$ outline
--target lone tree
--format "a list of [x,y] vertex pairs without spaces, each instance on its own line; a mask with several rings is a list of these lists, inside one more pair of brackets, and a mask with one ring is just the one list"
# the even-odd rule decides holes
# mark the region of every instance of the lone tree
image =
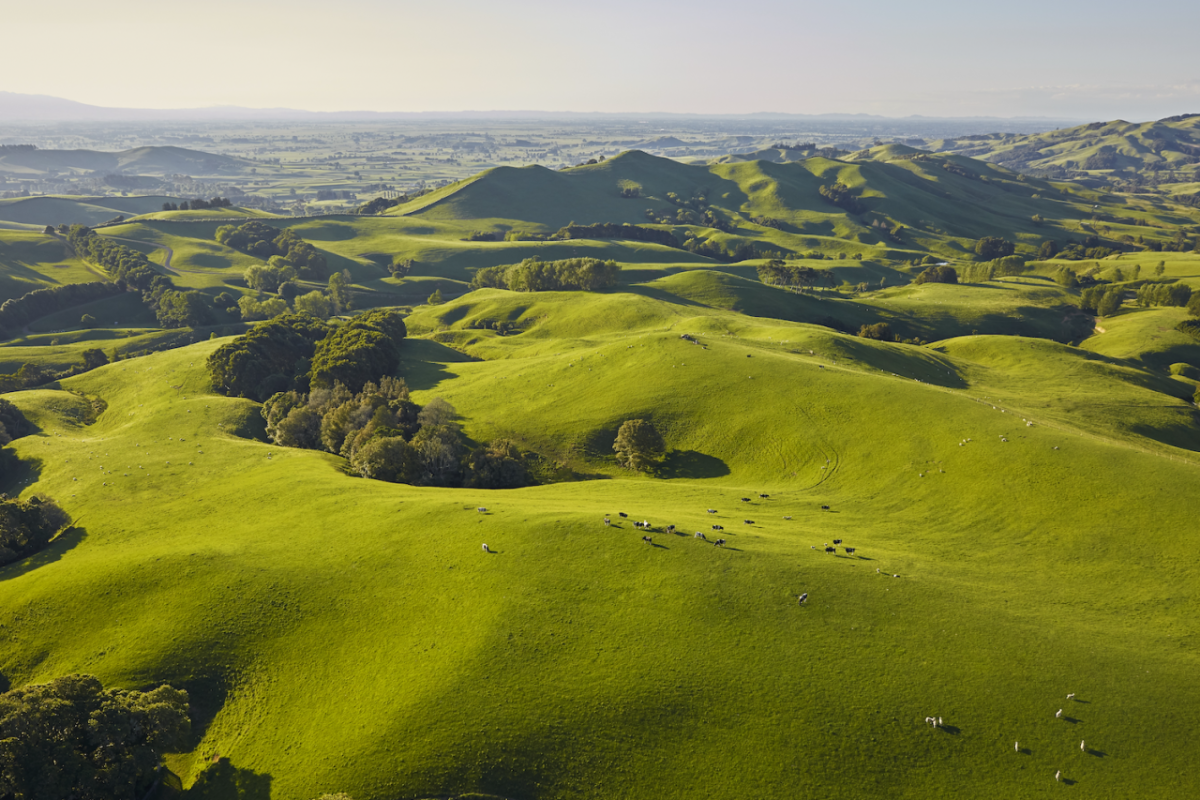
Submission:
[[983,260],[993,260],[1011,255],[1015,252],[1015,245],[1011,242],[999,237],[984,237],[977,241],[974,249],[976,254],[980,256]]
[[627,468],[642,471],[651,471],[665,451],[665,443],[653,424],[646,420],[635,419],[624,422],[619,429],[613,448],[617,455],[618,462]]

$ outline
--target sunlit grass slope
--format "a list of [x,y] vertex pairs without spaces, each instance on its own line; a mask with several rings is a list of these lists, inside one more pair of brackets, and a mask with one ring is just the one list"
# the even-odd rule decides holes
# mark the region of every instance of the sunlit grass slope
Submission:
[[[0,673],[15,686],[80,670],[125,687],[167,680],[191,689],[199,711],[195,750],[170,761],[188,784],[216,754],[235,767],[224,796],[239,797],[235,783],[281,800],[344,790],[363,800],[484,792],[511,797],[1049,797],[1057,769],[1086,797],[1189,797],[1198,780],[1190,735],[1200,703],[1197,669],[1197,456],[1102,416],[1084,427],[1052,402],[1066,390],[1144,409],[1181,407],[1150,373],[1060,346],[1008,337],[976,337],[935,350],[861,340],[807,324],[746,316],[720,307],[723,285],[690,287],[682,274],[654,282],[712,303],[643,293],[519,295],[490,289],[410,316],[410,329],[436,333],[406,342],[402,370],[420,402],[442,395],[455,405],[471,438],[509,435],[598,479],[502,492],[403,487],[346,476],[337,457],[263,444],[257,406],[209,394],[202,362],[219,340],[108,366],[44,390],[9,395],[41,429],[12,446],[35,467],[33,491],[57,497],[79,523],[41,555],[0,571]],[[631,477],[612,464],[611,437],[624,418],[652,418],[673,450],[659,479]],[[617,512],[682,530],[647,546]],[[525,324],[524,332],[502,337],[470,325],[502,314]],[[723,523],[725,550],[691,537]],[[859,549],[854,559],[820,548],[835,538]],[[108,408],[87,425],[95,396]]]

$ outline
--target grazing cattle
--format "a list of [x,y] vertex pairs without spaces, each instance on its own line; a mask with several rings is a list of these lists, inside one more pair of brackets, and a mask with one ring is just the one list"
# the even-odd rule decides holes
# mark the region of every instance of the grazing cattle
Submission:
[[747,519],[745,521],[744,519],[744,524],[749,525],[753,525],[755,521]]
[[769,498],[769,494],[765,494],[761,493],[758,496],[763,499],[765,499]]
[[707,509],[707,513],[712,514],[718,513],[717,512],[717,510],[713,509]]
[[1014,743],[1014,748],[1015,752],[1020,752],[1020,748],[1019,741]]
[[843,539],[836,539],[832,541],[834,545],[838,545],[842,544]]
[[651,537],[646,536],[642,536],[642,541],[646,543],[652,544],[652,540]]
[[803,593],[799,598],[798,603],[802,604],[806,601],[808,597],[808,593]]
[[694,538],[699,538],[703,540],[706,540],[706,535],[701,532],[697,531],[694,535]]
[[489,546],[485,543],[483,544],[482,545],[482,551],[486,553],[490,553],[490,551]]
[[1080,750],[1086,752],[1086,748],[1085,743],[1084,741],[1081,741]]
[[606,526],[611,525],[611,521],[609,517],[605,516],[607,517],[604,517],[604,523]]
[[477,510],[480,513],[484,513],[488,510],[484,507],[478,507]]
[[751,498],[749,498],[743,497],[745,498],[741,498],[742,502],[751,502]]
[[666,532],[669,533],[674,533],[677,527],[673,524],[666,526]]
[[622,518],[627,518],[628,516],[627,514],[623,512],[619,512],[618,516]]
[[940,716],[937,719],[938,726],[943,725],[943,721],[941,717]]
[[712,530],[717,531],[723,530],[723,526],[722,526],[718,524],[714,524],[713,526],[712,524]]
[[826,511],[830,510],[830,506],[826,505],[822,505],[820,510]]
[[720,538],[715,541],[714,544],[716,546],[722,547],[726,544],[726,540],[724,538]]
[[856,548],[852,547],[845,547],[844,550],[846,554],[848,554],[852,555],[856,552]]
[[792,516],[784,516],[783,518],[786,520],[791,520],[792,518]]
[[828,553],[836,553],[836,548],[834,547],[828,546],[830,547],[825,547],[825,552]]
[[648,529],[652,526],[649,522],[644,520],[642,524],[644,528]]

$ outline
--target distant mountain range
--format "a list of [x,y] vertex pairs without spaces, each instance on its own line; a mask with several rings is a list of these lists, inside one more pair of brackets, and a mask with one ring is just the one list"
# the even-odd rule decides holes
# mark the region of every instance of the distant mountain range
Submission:
[[[218,106],[203,108],[162,109],[114,108],[87,104],[52,96],[25,94],[0,91],[0,125],[12,122],[84,122],[221,120],[226,121],[319,121],[465,119],[545,119],[549,118],[661,119],[712,118],[766,120],[770,119],[831,122],[863,122],[902,119],[908,122],[935,122],[941,119],[916,115],[904,118],[892,118],[868,114],[827,114],[811,115],[765,112],[746,114],[676,114],[659,112],[645,113],[613,113],[523,110],[401,112],[357,111],[322,112],[283,108],[258,109],[233,106]],[[1031,124],[1042,130],[1079,123],[1081,119],[1055,120],[1043,117],[1011,118],[972,117],[960,119],[974,121],[994,120],[1003,128],[1022,123]]]
[[0,174],[8,173],[25,176],[64,173],[82,173],[102,171],[161,176],[176,174],[209,176],[238,174],[254,166],[253,162],[238,158],[171,146],[147,146],[119,152],[107,152],[91,150],[43,150],[30,147],[0,147]]

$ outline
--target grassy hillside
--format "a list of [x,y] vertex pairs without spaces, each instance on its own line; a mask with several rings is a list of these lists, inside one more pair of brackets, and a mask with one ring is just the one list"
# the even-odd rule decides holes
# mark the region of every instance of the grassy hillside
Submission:
[[128,217],[161,210],[162,204],[172,198],[160,196],[124,197],[74,197],[39,196],[23,198],[0,199],[0,220],[41,226],[67,224],[97,225],[120,216]]
[[[215,755],[230,761],[225,795],[301,799],[340,789],[367,800],[480,791],[511,797],[778,797],[1041,796],[1059,770],[1090,796],[1184,797],[1195,780],[1187,733],[1196,709],[1196,546],[1190,535],[1197,456],[1077,407],[1068,415],[1049,405],[1069,388],[1149,410],[1175,403],[1138,370],[1108,367],[1069,347],[1042,353],[1011,337],[980,337],[936,351],[847,337],[819,327],[746,316],[692,300],[632,294],[523,296],[492,290],[413,315],[412,330],[448,330],[405,345],[404,373],[422,402],[439,395],[456,405],[472,438],[509,435],[603,479],[500,492],[415,488],[345,477],[335,457],[262,444],[256,406],[208,394],[202,359],[219,341],[112,365],[65,382],[63,390],[10,394],[42,430],[13,446],[36,466],[36,489],[60,498],[80,523],[40,557],[0,572],[1,620],[14,643],[0,659],[0,671],[15,685],[85,669],[121,686],[168,679],[193,691],[201,719],[194,750],[169,762],[189,783]],[[631,478],[614,467],[608,449],[620,420],[652,417],[673,449],[660,479]],[[618,511],[682,529],[647,547],[623,520],[609,529],[600,518]],[[534,324],[508,338],[468,328],[473,317],[504,313]],[[718,521],[731,545],[718,550],[690,536]],[[812,550],[837,537],[859,548],[855,558]],[[109,407],[89,425],[85,397],[97,396]],[[931,713],[945,719],[940,731],[921,723]],[[708,349],[679,339],[686,330]]]
[[252,167],[253,163],[240,158],[219,155],[173,146],[148,146],[117,152],[86,150],[14,149],[0,153],[0,172],[24,175],[61,172],[122,171],[132,174],[153,175],[181,174],[203,176],[233,174]]

